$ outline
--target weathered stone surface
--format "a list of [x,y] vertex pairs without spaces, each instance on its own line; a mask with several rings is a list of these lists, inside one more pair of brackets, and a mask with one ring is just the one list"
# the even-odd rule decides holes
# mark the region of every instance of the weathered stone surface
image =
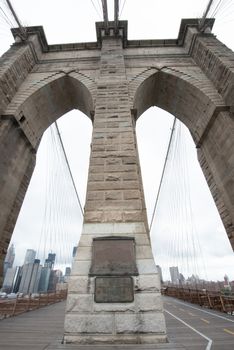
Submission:
[[74,335],[81,333],[86,334],[100,334],[98,333],[105,334],[112,334],[113,328],[113,315],[109,314],[110,315],[106,314],[105,315],[101,314],[94,314],[96,315],[88,314],[84,314],[80,313],[78,314],[72,313],[70,313],[66,315],[65,322],[65,330],[67,334],[72,333],[70,334],[74,333]]
[[152,333],[165,334],[165,321],[164,317],[162,313],[157,313],[146,313],[126,314],[128,313],[120,314],[116,314],[115,318],[116,326],[116,330],[117,334],[124,333]]
[[137,245],[136,248],[136,255],[137,259],[148,259],[146,258],[152,259],[153,257],[153,255],[151,247],[148,245]]
[[160,291],[157,293],[139,293],[135,294],[135,299],[136,311],[141,312],[141,311],[145,312],[156,311],[163,311],[163,307],[161,299],[161,295]]
[[89,260],[75,260],[72,267],[73,273],[74,275],[83,276],[87,276],[89,272],[91,264],[91,259]]
[[76,260],[90,260],[92,255],[92,250],[91,246],[89,246],[83,247],[79,245],[76,257]]
[[91,313],[93,308],[93,295],[91,294],[71,294],[71,292],[68,296],[67,300],[67,304],[66,311],[69,312],[89,313]]
[[69,293],[85,294],[89,294],[89,293],[93,294],[94,292],[94,282],[93,280],[94,278],[86,276],[78,276],[74,275],[69,277]]
[[160,279],[158,274],[151,274],[147,275],[141,275],[135,278],[135,286],[137,290],[144,291],[153,291],[160,292],[161,285],[160,284]]
[[[111,348],[110,350],[122,350],[124,345],[123,344],[134,344],[134,350],[139,348],[139,350],[160,349],[163,350],[169,349],[173,350],[177,349],[179,350],[183,350],[183,347],[172,344],[165,344],[167,341],[166,335],[146,334],[139,334],[135,335],[127,334],[105,335],[97,335],[83,334],[83,336],[77,335],[71,335],[67,334],[65,342],[68,344],[64,345],[64,349],[66,349],[66,345],[71,343],[80,344],[84,344],[85,347],[89,344],[94,344],[95,348],[98,344],[100,350],[102,350],[101,345],[108,349],[108,345],[112,344],[113,349]],[[145,345],[142,349],[138,344],[154,344],[153,347],[149,347],[149,345]],[[116,348],[117,344],[121,344],[121,348]],[[78,350],[80,345],[76,345]],[[162,347],[161,343],[164,343],[164,346]],[[51,350],[55,350],[52,346]],[[81,350],[86,350],[85,348]],[[129,348],[125,350],[130,350]],[[133,350],[133,348],[130,349]]]
[[149,274],[153,274],[157,273],[157,271],[154,260],[153,258],[149,259],[138,259],[137,261],[137,265],[140,276],[142,274],[144,275]]

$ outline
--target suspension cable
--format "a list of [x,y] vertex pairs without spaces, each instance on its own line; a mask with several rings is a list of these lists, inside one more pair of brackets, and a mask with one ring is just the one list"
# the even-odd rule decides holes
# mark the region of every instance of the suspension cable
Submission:
[[61,136],[58,126],[57,122],[55,120],[55,125],[56,129],[62,149],[65,159],[69,172],[72,182],[76,195],[77,199],[82,215],[84,215],[83,209],[81,204],[77,189],[75,183],[70,166],[65,149]]
[[152,227],[156,210],[158,202],[159,196],[160,193],[163,180],[166,167],[167,163],[168,157],[170,150],[172,142],[172,138],[174,133],[175,128],[176,118],[174,117],[172,128],[168,145],[167,151],[163,168],[162,173],[158,190],[154,207],[153,212],[149,229],[149,234],[151,231]]
[[10,1],[11,0],[6,0],[8,6],[15,20],[19,27],[21,35],[21,39],[24,40],[28,39],[27,38],[27,33],[25,29],[22,25],[12,5]]

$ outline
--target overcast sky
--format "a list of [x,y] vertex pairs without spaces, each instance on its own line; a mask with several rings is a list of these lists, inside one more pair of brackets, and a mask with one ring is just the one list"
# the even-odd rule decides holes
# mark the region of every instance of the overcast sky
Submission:
[[[159,204],[151,234],[156,263],[164,267],[164,276],[168,277],[168,265],[184,266],[183,274],[197,273],[202,277],[210,279],[222,279],[225,273],[234,280],[234,259],[231,247],[197,161],[195,147],[187,131],[183,127],[182,134],[181,149],[187,152],[186,166],[189,172],[189,181],[186,186],[190,186],[190,199],[183,194],[184,203],[191,202],[192,209],[187,216],[186,223],[190,222],[192,227],[186,228],[169,216],[168,202],[171,195],[171,181],[165,181],[159,200]],[[67,175],[58,157],[48,150],[57,150],[49,132],[42,142],[38,154],[37,165],[22,209],[12,239],[16,247],[16,264],[22,263],[26,248],[42,249],[45,253],[53,248],[63,263],[67,262],[62,257],[63,249],[56,247],[57,242],[61,240],[68,256],[71,247],[77,243],[81,229],[81,217],[73,195],[66,197],[66,190],[60,198],[67,198],[66,213],[61,225],[53,216],[57,226],[50,228],[48,216],[45,212],[45,204],[50,198],[53,204],[58,202],[58,198],[51,195],[46,189],[61,185],[63,180],[57,180],[56,174],[64,171],[64,180]],[[19,17],[24,25],[43,25],[49,44],[58,43],[96,41],[95,21],[101,21],[100,0],[37,0],[11,0]],[[120,19],[128,19],[128,39],[136,39],[177,38],[181,18],[201,17],[208,0],[166,0],[162,1],[150,0],[121,0],[120,9],[124,6]],[[137,133],[148,216],[150,221],[168,143],[173,117],[164,111],[154,107],[143,114],[137,123]],[[72,111],[58,121],[82,203],[84,206],[92,127],[89,119],[77,111]],[[213,32],[228,46],[234,50],[233,28],[234,22],[234,4],[228,0],[224,0],[216,16],[216,22]],[[0,28],[1,54],[8,49],[13,40],[7,22],[0,16]],[[189,235],[190,244],[181,247],[182,253],[178,253],[177,242],[186,241]],[[113,18],[113,1],[108,0],[109,8],[109,19]],[[172,178],[170,167],[168,165],[168,179]],[[66,235],[62,234],[62,224],[66,228]],[[196,249],[196,253],[192,252],[191,241]],[[47,175],[48,171],[52,172],[50,181]],[[4,6],[5,0],[0,0],[0,5]],[[61,230],[57,237],[53,232]],[[43,241],[47,234],[47,243]],[[196,262],[193,255],[197,255]]]

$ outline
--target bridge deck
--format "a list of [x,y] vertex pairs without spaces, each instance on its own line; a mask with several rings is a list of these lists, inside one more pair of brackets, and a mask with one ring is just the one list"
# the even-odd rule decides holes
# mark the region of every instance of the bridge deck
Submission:
[[234,317],[223,313],[200,307],[194,304],[186,303],[180,300],[169,297],[164,297],[164,305],[168,336],[169,340],[172,341],[183,344],[187,350],[202,350],[200,349],[209,350],[209,349],[216,350],[234,350]]
[[[91,346],[62,345],[63,328],[64,316],[65,302],[61,302],[50,306],[0,321],[0,350],[63,350],[67,349],[88,350],[98,349],[113,350],[140,350],[159,349],[164,350],[168,349],[183,350],[181,349],[196,350],[208,349],[217,350],[232,350],[234,347],[234,317],[200,308],[194,305],[187,303],[168,297],[164,297],[165,313],[169,340],[174,343],[167,344],[151,345],[102,346]],[[183,344],[183,346],[174,344]]]

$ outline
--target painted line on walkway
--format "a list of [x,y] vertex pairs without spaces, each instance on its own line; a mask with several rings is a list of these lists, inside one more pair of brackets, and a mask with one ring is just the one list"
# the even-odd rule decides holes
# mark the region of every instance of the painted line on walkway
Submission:
[[191,308],[202,312],[216,317],[219,318],[223,319],[230,322],[234,323],[234,320],[229,319],[226,317],[218,315],[209,311],[208,311],[201,309],[198,308],[188,304],[180,301],[175,300],[173,301],[177,303]]
[[228,333],[232,335],[234,335],[234,332],[229,330],[225,328],[226,329],[222,329],[227,333]]
[[206,346],[205,350],[210,350],[212,345],[212,339],[211,339],[202,333],[197,330],[193,327],[187,323],[185,322],[181,319],[167,310],[165,308],[164,311],[179,321],[192,330],[196,333],[200,335],[201,337],[205,338],[208,342],[207,346]]
[[206,319],[201,318],[199,319],[208,324],[210,324],[210,321],[206,320]]

